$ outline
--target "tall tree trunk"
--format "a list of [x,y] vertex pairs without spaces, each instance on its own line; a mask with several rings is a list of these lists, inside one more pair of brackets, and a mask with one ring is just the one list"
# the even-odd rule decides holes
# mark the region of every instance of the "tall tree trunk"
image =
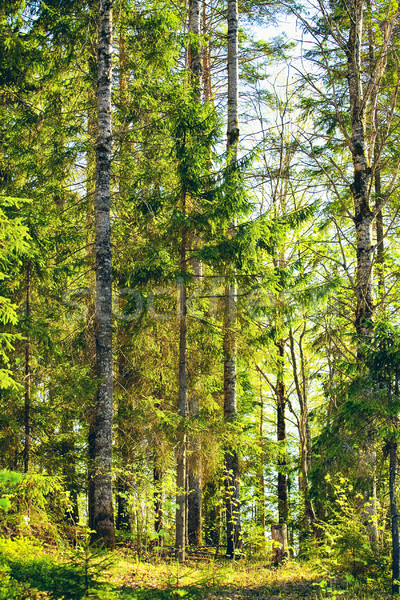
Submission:
[[[230,168],[236,168],[239,135],[238,102],[239,75],[238,66],[238,0],[228,0],[228,80],[227,151]],[[236,376],[236,337],[235,333],[236,317],[236,286],[234,282],[225,290],[225,306],[223,352],[224,356],[224,412],[225,420],[229,423],[234,421],[237,417]],[[239,482],[239,460],[237,451],[234,446],[225,451],[225,479],[226,501],[227,556],[234,559],[235,549],[239,547],[241,530],[240,517]],[[230,235],[234,235],[235,227],[235,218],[231,225]]]
[[[277,439],[280,453],[282,450],[282,446],[286,441],[286,419],[285,415],[286,403],[286,393],[284,379],[284,340],[280,339],[276,344],[277,348],[277,354],[278,372],[276,388],[277,406]],[[285,458],[281,456],[278,461],[278,503],[279,523],[287,523],[289,510],[288,505],[288,493],[287,476],[284,470],[286,466],[286,462]]]
[[373,214],[370,207],[370,188],[371,170],[368,159],[365,126],[365,107],[363,90],[361,53],[363,30],[363,0],[352,0],[349,4],[350,27],[348,42],[346,48],[348,82],[349,88],[351,127],[351,148],[354,170],[351,188],[354,202],[354,219],[356,234],[356,251],[357,255],[356,278],[356,303],[355,326],[358,337],[358,356],[362,361],[362,342],[371,337],[373,331],[372,324],[373,310],[372,287],[372,267],[373,263],[372,230]]
[[25,432],[24,451],[24,472],[26,473],[30,470],[31,452],[31,342],[30,338],[31,302],[31,265],[28,261],[26,269],[26,306],[25,311],[27,331],[25,345],[25,379],[24,410],[24,428]]
[[110,201],[111,158],[112,141],[111,118],[112,64],[112,0],[99,0],[98,58],[97,95],[98,125],[96,151],[95,225],[96,267],[96,299],[95,304],[96,326],[96,355],[97,375],[99,382],[96,397],[93,493],[93,515],[94,539],[99,540],[107,547],[112,548],[115,544],[115,538],[111,476],[112,460],[113,381],[112,330],[112,267],[111,244]]
[[[373,335],[373,319],[374,313],[372,287],[373,256],[372,235],[373,212],[370,207],[371,168],[368,158],[368,147],[365,126],[365,103],[362,74],[362,52],[364,0],[351,0],[348,5],[350,20],[349,35],[346,47],[347,71],[350,105],[351,133],[350,139],[354,171],[351,187],[354,205],[354,219],[356,239],[356,296],[355,327],[357,335],[357,358],[361,365],[364,361],[364,345]],[[370,430],[365,437],[366,441],[360,459],[360,467],[368,488],[365,492],[365,501],[362,509],[366,514],[371,545],[376,546],[378,535],[376,523],[376,476],[376,458],[374,432]]]

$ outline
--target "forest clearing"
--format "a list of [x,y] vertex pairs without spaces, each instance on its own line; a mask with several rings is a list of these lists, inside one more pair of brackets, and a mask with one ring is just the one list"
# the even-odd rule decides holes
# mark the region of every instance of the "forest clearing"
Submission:
[[341,598],[378,599],[399,595],[400,579],[398,452],[400,416],[400,14],[397,0],[125,0],[0,0],[0,600],[169,599],[236,600],[262,598]]

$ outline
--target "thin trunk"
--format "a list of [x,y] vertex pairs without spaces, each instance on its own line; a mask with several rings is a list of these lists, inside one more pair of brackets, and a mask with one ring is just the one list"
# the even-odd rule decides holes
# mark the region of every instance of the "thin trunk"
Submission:
[[[163,494],[162,490],[163,474],[162,470],[155,463],[153,471],[154,485],[154,527],[155,533],[159,534],[163,528]],[[158,545],[163,545],[163,538],[161,535],[158,541]]]
[[202,21],[202,33],[205,40],[202,53],[203,57],[203,94],[205,102],[213,102],[212,92],[211,69],[211,46],[210,25],[212,17],[212,12],[207,20],[207,4],[206,0],[203,0]]
[[[309,528],[309,521],[315,524],[316,520],[315,510],[309,497],[309,474],[312,464],[312,455],[311,436],[307,396],[305,370],[303,353],[300,340],[300,354],[302,378],[302,385],[299,376],[292,329],[290,329],[289,334],[290,350],[292,362],[293,375],[295,386],[300,408],[300,419],[298,420],[300,448],[300,466],[299,489],[303,496],[304,504],[304,528],[306,532]],[[302,337],[305,330],[303,330]]]
[[30,330],[31,308],[31,266],[28,262],[26,272],[26,310],[25,315],[26,317],[27,331],[25,347],[25,384],[24,407],[24,426],[25,432],[24,455],[24,472],[27,474],[30,468],[31,454],[31,351]]
[[69,499],[70,503],[67,512],[66,516],[71,525],[76,527],[79,521],[78,490],[76,468],[76,456],[73,426],[71,420],[64,414],[62,418],[61,431],[63,435],[62,452],[63,463],[62,468],[63,475],[66,485],[66,487],[69,491]]
[[[180,330],[179,349],[179,384],[178,407],[179,414],[182,418],[182,430],[179,434],[177,453],[177,499],[176,520],[176,537],[175,544],[176,556],[180,562],[185,561],[187,528],[186,516],[187,512],[187,496],[186,492],[187,478],[187,438],[185,428],[185,422],[187,414],[187,293],[186,282],[184,278],[186,273],[186,258],[187,236],[186,228],[183,228],[181,234],[181,260],[180,265],[182,276],[182,280],[179,286],[179,326]],[[186,214],[186,199],[184,196],[183,201],[183,214]]]
[[[284,379],[284,341],[281,339],[276,343],[278,352],[278,374],[276,387],[277,407],[277,439],[279,447],[279,451],[282,452],[282,447],[286,442],[286,420],[285,416],[286,402],[286,393]],[[285,472],[286,461],[283,455],[278,459],[278,503],[279,523],[287,523],[289,510],[288,505],[288,493],[287,476]]]
[[[227,151],[230,168],[236,168],[239,136],[238,101],[239,72],[238,67],[238,0],[228,0],[227,24],[228,28],[228,97],[227,104],[228,108],[227,121]],[[234,282],[226,289],[225,296],[224,335],[223,345],[224,357],[224,415],[227,422],[233,422],[237,417],[236,376],[236,336],[235,332],[236,318],[236,286]],[[234,559],[235,549],[239,547],[241,534],[239,490],[239,460],[236,448],[232,447],[226,449],[225,456],[226,523],[227,531],[227,556]],[[235,229],[235,216],[231,225],[230,235],[234,235]]]
[[[130,488],[128,477],[129,468],[124,468],[129,466],[130,462],[130,445],[128,441],[129,426],[126,422],[127,405],[129,394],[127,392],[129,385],[125,355],[123,350],[126,344],[126,335],[121,325],[117,332],[118,347],[117,352],[117,381],[119,390],[116,396],[118,400],[117,417],[116,443],[121,467],[118,473],[117,482],[117,513],[116,526],[117,530],[131,531],[131,517],[129,508],[128,493]],[[119,300],[121,312],[123,308],[123,302],[121,298]]]
[[93,480],[94,490],[93,515],[94,539],[99,540],[107,547],[112,548],[115,544],[115,539],[111,477],[112,457],[113,384],[112,343],[112,267],[111,244],[110,196],[112,134],[111,125],[112,55],[112,0],[99,0],[98,60],[97,96],[98,126],[96,152],[95,226],[96,264],[96,355],[97,375],[99,382],[96,397],[95,435],[94,446],[94,476]]
[[202,496],[201,479],[201,475],[199,471],[201,464],[199,454],[199,447],[193,449],[193,439],[191,445],[193,452],[188,458],[188,521],[187,525],[188,531],[188,541],[190,545],[200,546],[202,542],[202,531],[201,500]]
[[390,441],[390,456],[389,479],[390,506],[391,518],[392,546],[392,594],[399,594],[399,584],[400,570],[399,565],[400,561],[399,550],[399,518],[396,494],[396,481],[397,459],[397,442],[394,436]]

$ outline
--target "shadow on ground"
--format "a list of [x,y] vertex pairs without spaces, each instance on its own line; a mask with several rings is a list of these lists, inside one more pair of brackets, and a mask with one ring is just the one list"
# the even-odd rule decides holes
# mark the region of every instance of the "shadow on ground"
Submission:
[[247,588],[231,586],[226,588],[221,587],[215,588],[211,587],[207,589],[192,586],[186,587],[161,589],[141,588],[132,588],[126,587],[120,590],[121,598],[128,600],[244,600],[301,600],[305,599],[314,600],[318,597],[318,589],[314,584],[316,580],[303,580],[295,582],[289,582],[273,585],[268,585],[256,588]]

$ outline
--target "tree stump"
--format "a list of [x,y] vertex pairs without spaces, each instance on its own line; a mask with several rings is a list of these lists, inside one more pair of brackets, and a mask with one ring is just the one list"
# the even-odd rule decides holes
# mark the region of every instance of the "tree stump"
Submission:
[[273,560],[274,566],[278,566],[283,560],[289,556],[288,546],[288,542],[287,525],[282,523],[271,525],[271,535],[273,543]]

